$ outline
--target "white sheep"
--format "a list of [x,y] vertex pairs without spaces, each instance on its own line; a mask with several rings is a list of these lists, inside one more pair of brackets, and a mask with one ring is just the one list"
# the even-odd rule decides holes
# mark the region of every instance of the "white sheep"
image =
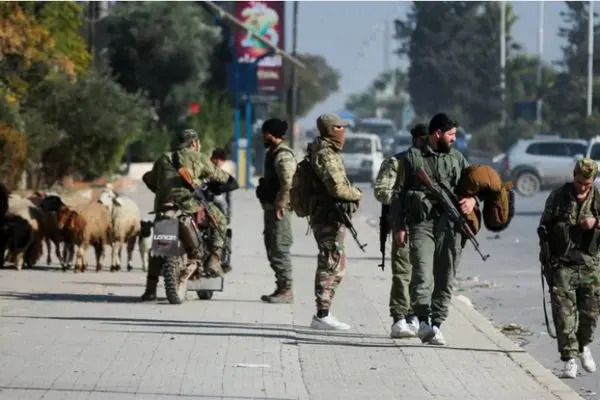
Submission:
[[109,209],[113,228],[111,238],[108,240],[112,248],[112,258],[111,271],[119,271],[121,268],[121,251],[124,243],[127,243],[127,270],[131,271],[132,267],[131,263],[133,251],[141,229],[141,214],[138,206],[132,199],[119,195],[111,189],[104,189],[99,196],[98,201]]

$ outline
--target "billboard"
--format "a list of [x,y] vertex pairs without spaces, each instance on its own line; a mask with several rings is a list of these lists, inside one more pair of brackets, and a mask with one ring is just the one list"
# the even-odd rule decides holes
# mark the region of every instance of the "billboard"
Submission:
[[[265,39],[273,45],[283,49],[285,45],[284,30],[285,8],[284,1],[235,1],[234,6],[234,15],[249,30]],[[259,60],[257,71],[258,81],[258,91],[266,94],[279,96],[284,87],[283,62],[281,55],[272,55]],[[235,39],[235,47],[237,62],[253,62],[259,57],[269,52],[269,47],[250,35],[244,30],[236,28]]]

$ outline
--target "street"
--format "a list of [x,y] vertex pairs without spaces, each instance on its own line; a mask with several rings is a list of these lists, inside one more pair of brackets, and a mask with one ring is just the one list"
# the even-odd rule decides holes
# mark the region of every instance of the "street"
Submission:
[[[225,289],[209,301],[198,300],[192,291],[183,305],[168,305],[160,282],[157,303],[139,303],[145,280],[136,253],[133,272],[60,272],[56,265],[19,271],[9,268],[0,271],[0,369],[0,399],[121,400],[193,398],[220,399],[276,399],[347,400],[412,398],[417,400],[544,399],[577,400],[580,396],[497,330],[458,293],[453,300],[448,321],[443,325],[448,346],[423,345],[417,338],[398,340],[388,338],[391,322],[387,305],[390,282],[389,266],[383,273],[377,266],[379,261],[376,231],[361,214],[354,219],[361,239],[369,245],[363,254],[349,236],[345,239],[348,258],[347,275],[337,292],[331,313],[352,326],[349,332],[321,332],[308,328],[314,309],[314,272],[317,250],[313,237],[306,235],[306,221],[293,217],[294,304],[268,305],[259,300],[261,294],[272,292],[274,284],[262,243],[262,214],[251,190],[237,190],[233,197],[233,271],[226,276]],[[150,210],[152,195],[140,185],[130,194],[144,211]],[[372,194],[365,187],[366,203],[376,212],[376,203],[367,203]],[[482,239],[482,245],[491,252],[491,242]],[[523,312],[516,307],[510,313],[518,315]],[[537,322],[542,316],[531,313]],[[475,260],[472,253],[464,257]]]
[[[545,191],[531,198],[516,197],[516,214],[508,229],[500,233],[498,238],[483,227],[477,238],[483,252],[492,256],[483,263],[468,242],[464,251],[470,255],[464,257],[459,272],[461,293],[470,298],[478,310],[500,327],[504,327],[510,337],[546,367],[556,372],[562,367],[557,350],[556,341],[550,338],[546,332],[542,306],[542,295],[538,257],[539,249],[536,231],[540,216],[549,192]],[[600,399],[600,380],[597,375],[584,373],[575,380],[563,380],[586,399]],[[364,193],[363,211],[369,215],[371,225],[377,226],[381,205],[375,200],[370,186],[360,186]],[[596,359],[600,361],[600,346],[597,341],[590,347]],[[507,326],[512,323],[518,326]],[[525,333],[520,328],[526,328]]]

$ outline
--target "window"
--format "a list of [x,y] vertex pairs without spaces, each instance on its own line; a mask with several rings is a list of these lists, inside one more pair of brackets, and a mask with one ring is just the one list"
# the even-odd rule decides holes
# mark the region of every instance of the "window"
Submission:
[[[596,161],[600,161],[600,143],[597,143],[593,144],[590,151],[590,155],[589,157]],[[584,154],[586,153],[581,153]]]
[[349,154],[371,154],[371,146],[372,148],[371,142],[372,143],[370,138],[350,138],[346,137],[346,140],[344,146],[343,152]]
[[538,142],[530,144],[526,151],[526,153],[534,155],[544,156],[561,157],[569,157],[569,152],[568,148],[565,143],[557,142]]
[[587,146],[585,144],[575,143],[568,143],[567,145],[569,149],[569,156],[581,155],[585,155],[587,150]]

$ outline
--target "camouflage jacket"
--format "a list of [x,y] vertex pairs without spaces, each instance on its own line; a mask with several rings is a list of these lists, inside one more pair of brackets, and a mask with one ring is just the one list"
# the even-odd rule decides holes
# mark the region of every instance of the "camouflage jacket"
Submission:
[[334,146],[325,139],[318,137],[309,145],[307,154],[314,172],[316,176],[322,184],[322,193],[316,194],[310,203],[315,205],[311,207],[311,214],[314,216],[322,214],[327,206],[328,200],[333,199],[348,202],[358,202],[362,197],[362,192],[351,184],[347,177],[341,154]]
[[422,167],[432,180],[439,184],[443,184],[453,191],[456,187],[462,172],[469,164],[462,154],[457,149],[451,149],[449,153],[439,153],[432,150],[428,145],[421,149],[413,147],[406,151],[406,170],[404,176],[397,175],[396,188],[406,187],[403,196],[394,197],[392,203],[393,216],[392,221],[395,230],[404,230],[407,224],[413,224],[432,219],[435,200],[426,188],[416,179],[416,170]]
[[[157,212],[160,205],[166,202],[173,202],[177,204],[184,213],[192,213],[198,210],[198,203],[194,196],[193,190],[187,186],[176,170],[172,163],[174,152],[168,152],[161,155],[154,164],[152,170],[143,175],[142,179],[149,189],[156,195],[154,203],[154,211]],[[194,178],[194,184],[200,185],[209,181],[215,181],[223,184],[227,183],[230,175],[226,172],[214,165],[206,155],[198,151],[188,149],[178,150],[182,167],[188,168]]]
[[289,208],[290,198],[290,191],[292,183],[292,179],[296,170],[297,162],[293,152],[283,141],[280,144],[268,150],[265,159],[265,181],[267,185],[274,185],[277,192],[274,204],[262,203],[263,209],[274,209],[277,205],[285,209]]
[[573,193],[573,183],[568,183],[552,191],[546,201],[540,221],[540,226],[544,226],[548,233],[548,240],[554,261],[564,265],[580,265],[597,266],[600,261],[599,247],[600,233],[600,228],[594,228],[588,231],[584,231],[580,224],[581,217],[590,216],[600,219],[600,191],[594,187],[583,202],[579,203]]
[[403,152],[387,158],[383,162],[380,168],[375,182],[373,188],[375,198],[384,205],[390,205],[395,193],[402,190],[403,178],[398,181],[397,176],[404,176],[404,159],[407,152]]

